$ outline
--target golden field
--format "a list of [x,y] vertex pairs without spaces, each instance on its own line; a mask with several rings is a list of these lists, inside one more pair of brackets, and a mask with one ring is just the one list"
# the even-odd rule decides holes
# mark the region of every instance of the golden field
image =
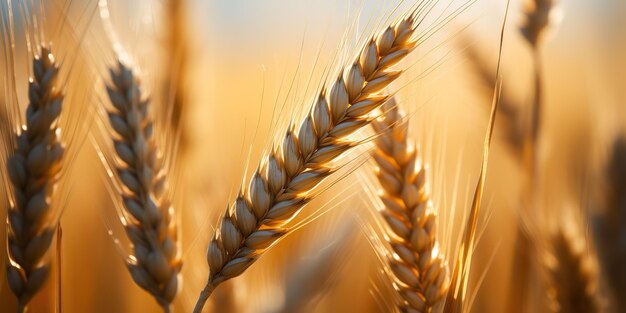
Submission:
[[[19,312],[16,292],[9,282],[25,278],[6,277],[10,266],[26,271],[10,244],[25,248],[10,212],[23,213],[15,190],[43,187],[50,213],[42,214],[42,225],[25,218],[36,229],[54,229],[54,238],[32,267],[50,266],[50,274],[26,305],[28,312],[192,312],[209,275],[221,277],[202,312],[421,312],[401,294],[405,291],[428,303],[422,312],[624,312],[626,283],[626,148],[614,144],[626,135],[624,95],[626,4],[607,0],[511,1],[502,43],[500,37],[507,2],[491,0],[465,1],[348,0],[294,1],[59,0],[44,1],[9,0],[0,2],[2,139],[2,225],[0,312]],[[391,77],[394,69],[404,73],[380,91],[369,92],[367,74],[358,95],[348,95],[349,107],[359,100],[391,95],[406,117],[382,130],[368,125],[372,120],[385,121],[390,106],[379,103],[373,112],[331,122],[332,126],[359,120],[354,133],[325,140],[316,129],[316,147],[351,142],[355,147],[327,162],[313,162],[310,154],[278,192],[270,191],[272,205],[294,199],[307,203],[292,221],[269,220],[266,213],[253,217],[255,230],[286,231],[267,248],[252,249],[234,203],[241,198],[256,215],[258,192],[248,184],[259,168],[270,173],[268,157],[278,150],[278,161],[289,167],[289,129],[297,133],[321,95],[336,109],[332,88],[339,77],[348,92],[354,89],[351,66],[367,71],[361,50],[373,42],[377,47],[380,77]],[[426,297],[428,271],[418,266],[406,274],[420,283],[409,285],[390,263],[410,263],[389,242],[418,248],[403,239],[384,216],[387,203],[380,200],[390,193],[378,180],[385,168],[375,157],[386,135],[398,141],[405,130],[408,152],[417,147],[418,168],[400,169],[402,183],[414,183],[415,177],[403,172],[425,168],[424,189],[411,196],[405,187],[398,199],[415,214],[408,200],[430,196],[436,228],[428,233],[430,253],[439,254],[452,279],[442,283],[440,297]],[[19,188],[12,173],[20,130],[37,90],[29,92],[29,79],[37,75],[31,65],[41,45],[50,45],[60,66],[55,90],[65,96],[59,122],[46,130],[60,129],[64,149],[62,170],[41,187],[40,177]],[[150,267],[124,228],[129,223],[144,231],[154,226],[160,245],[168,238],[176,242],[175,256],[167,255],[168,278],[177,278],[176,298],[162,302],[132,280],[127,264]],[[142,114],[143,103],[129,93],[119,92],[128,102],[128,112],[118,109],[105,87],[120,85],[110,76],[120,59],[138,79],[131,82],[141,88],[142,99],[150,99],[149,111],[136,134],[121,137],[109,115]],[[420,12],[412,38],[418,41],[403,60],[388,69],[380,65],[385,56],[381,33],[416,10]],[[475,226],[468,222],[481,168],[494,90],[499,99],[484,188]],[[466,293],[452,301],[456,290],[449,289],[468,227],[475,230],[475,243],[460,281]],[[159,227],[133,217],[120,194],[156,202]],[[240,259],[254,263],[240,275],[229,276],[207,265],[207,249],[212,241],[221,246],[209,261]],[[291,179],[301,174],[324,169],[333,173],[298,191]],[[120,175],[122,168],[149,185],[137,192]],[[126,162],[112,141],[129,143],[136,161]],[[540,39],[533,45],[521,29],[535,21]],[[155,191],[159,177],[167,178],[166,192]],[[228,235],[236,237],[237,254],[229,252]],[[277,176],[260,174],[269,189]],[[234,222],[236,231],[226,231],[223,220]],[[406,222],[412,233],[424,223]],[[304,154],[302,131],[295,142]],[[390,51],[404,51],[397,39]],[[534,104],[539,108],[540,119],[533,118]],[[55,92],[42,92],[43,103]],[[49,154],[53,148],[49,141],[43,144]],[[133,117],[123,121],[133,127]],[[533,124],[539,129],[532,139]],[[149,155],[163,157],[153,162]]]

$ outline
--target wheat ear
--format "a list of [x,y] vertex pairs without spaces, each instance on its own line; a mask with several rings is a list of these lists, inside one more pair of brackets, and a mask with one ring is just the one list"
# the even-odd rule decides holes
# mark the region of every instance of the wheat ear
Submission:
[[401,71],[395,71],[389,68],[405,57],[418,44],[413,38],[416,15],[410,15],[384,30],[379,36],[368,41],[344,74],[339,75],[331,88],[323,88],[314,103],[311,111],[297,130],[290,126],[281,145],[265,158],[251,179],[249,187],[241,191],[230,211],[226,211],[220,225],[209,245],[207,255],[210,272],[207,284],[201,294],[193,312],[199,313],[215,287],[222,282],[241,274],[270,246],[289,230],[281,227],[292,219],[310,199],[308,193],[336,169],[329,163],[357,144],[346,137],[365,126],[371,121],[369,113],[381,106],[388,96],[383,90],[400,75]]
[[429,197],[425,179],[425,169],[419,158],[416,150],[411,146],[407,135],[408,125],[403,123],[404,115],[397,107],[393,99],[384,104],[387,109],[384,117],[371,122],[379,136],[376,141],[376,148],[373,153],[373,157],[378,167],[377,176],[382,188],[381,199],[384,205],[382,216],[386,220],[389,231],[389,244],[395,255],[390,255],[388,261],[396,282],[394,286],[403,301],[398,308],[401,312],[430,312],[446,295],[449,283],[449,274],[446,262],[439,252],[436,230],[436,215]]
[[555,23],[555,9],[559,1],[560,0],[526,0],[526,4],[524,10],[525,19],[520,28],[520,30],[526,39],[531,45],[536,46],[539,44],[549,29]]
[[111,69],[111,84],[106,88],[112,105],[108,113],[116,155],[116,178],[123,187],[122,202],[125,210],[122,218],[126,232],[133,248],[133,253],[126,262],[134,282],[152,295],[162,307],[165,312],[169,312],[171,304],[178,290],[178,275],[182,264],[179,253],[176,226],[173,216],[173,210],[165,195],[167,188],[166,174],[163,169],[163,162],[154,138],[152,120],[149,114],[150,100],[142,94],[139,81],[131,69],[119,62],[116,68]]
[[551,288],[549,296],[553,303],[555,312],[580,313],[586,313],[601,312],[597,292],[597,276],[591,256],[584,248],[582,238],[576,238],[571,234],[561,230],[554,234],[551,239],[552,251],[552,261],[546,264],[551,280]]
[[62,109],[64,95],[56,85],[59,69],[51,50],[41,46],[40,55],[33,60],[33,76],[29,82],[29,103],[26,113],[26,123],[16,135],[14,148],[7,165],[13,192],[13,197],[7,218],[9,229],[7,236],[9,261],[7,267],[8,284],[18,300],[18,312],[23,312],[31,298],[39,291],[49,275],[51,265],[45,256],[49,250],[56,231],[56,221],[51,203],[60,173],[64,151],[58,126],[58,119]]

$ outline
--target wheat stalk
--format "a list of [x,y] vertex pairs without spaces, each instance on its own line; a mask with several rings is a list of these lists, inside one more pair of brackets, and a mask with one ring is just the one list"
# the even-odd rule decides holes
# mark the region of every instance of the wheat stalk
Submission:
[[310,199],[309,192],[336,169],[330,163],[357,143],[348,139],[348,135],[366,126],[371,120],[369,113],[381,106],[388,96],[383,90],[400,75],[402,71],[395,71],[390,68],[405,57],[418,44],[413,38],[417,16],[413,14],[384,29],[378,37],[369,40],[346,71],[338,76],[331,88],[324,87],[315,100],[311,112],[304,120],[298,130],[292,127],[287,131],[282,144],[264,159],[251,179],[249,186],[241,191],[231,210],[227,209],[208,247],[207,258],[210,269],[208,281],[197,302],[194,312],[199,313],[213,290],[222,282],[242,274],[270,246],[289,231],[282,226],[296,215]]
[[23,312],[31,298],[39,291],[49,275],[51,264],[45,257],[50,248],[56,229],[56,221],[52,205],[52,199],[60,174],[65,147],[61,142],[58,119],[61,112],[64,98],[62,90],[56,86],[59,70],[59,66],[50,50],[42,46],[38,57],[33,60],[33,76],[29,82],[29,103],[26,113],[26,123],[16,135],[14,148],[7,164],[13,195],[7,218],[9,229],[7,236],[9,261],[7,265],[7,274],[8,284],[18,300],[17,312]]
[[528,172],[532,177],[536,176],[537,166],[537,154],[536,150],[539,137],[542,119],[541,108],[543,94],[542,81],[542,59],[540,53],[540,40],[549,27],[555,22],[553,16],[557,6],[556,0],[532,0],[527,2],[525,13],[526,20],[520,28],[520,30],[532,47],[533,55],[535,86],[532,110],[525,140],[524,141],[524,150],[525,162]]
[[126,263],[135,282],[154,297],[165,312],[169,312],[171,304],[178,290],[178,275],[182,264],[179,253],[176,226],[173,216],[173,210],[165,195],[167,188],[167,181],[162,159],[153,134],[153,124],[149,114],[150,100],[142,94],[139,80],[130,68],[119,62],[117,67],[111,69],[111,84],[106,88],[112,105],[108,113],[117,160],[116,171],[116,178],[123,187],[122,201],[125,211],[122,218],[127,235],[133,246],[133,253]]
[[553,305],[554,312],[581,313],[587,313],[600,312],[600,308],[597,293],[597,276],[591,256],[583,247],[584,239],[575,237],[571,234],[561,229],[550,238],[550,243],[552,247],[552,255],[548,262],[545,264],[550,276],[551,289],[548,295]]
[[446,262],[439,252],[439,246],[436,236],[436,215],[429,197],[424,168],[416,150],[411,146],[407,137],[408,125],[401,121],[406,117],[397,107],[393,99],[384,104],[387,109],[384,117],[373,122],[374,129],[380,135],[377,139],[373,157],[378,167],[377,176],[383,189],[380,197],[384,205],[382,214],[387,223],[390,236],[387,240],[395,255],[389,255],[388,262],[397,283],[393,286],[403,300],[398,309],[403,312],[431,312],[446,295],[449,284],[449,274]]
[[[540,48],[541,41],[548,29],[554,21],[554,13],[556,9],[557,0],[527,0],[524,12],[525,20],[519,29],[531,46],[533,56],[534,86],[532,104],[528,111],[527,118],[523,121],[522,156],[520,160],[526,175],[521,202],[524,209],[528,212],[532,223],[533,213],[539,211],[539,191],[536,187],[540,185],[539,178],[539,164],[541,131],[543,122],[543,91],[542,60]],[[513,266],[514,270],[512,281],[520,288],[510,288],[508,310],[523,310],[527,302],[526,297],[528,287],[533,276],[532,259],[532,243],[524,230],[523,221],[518,220],[516,234],[517,238],[514,249]]]

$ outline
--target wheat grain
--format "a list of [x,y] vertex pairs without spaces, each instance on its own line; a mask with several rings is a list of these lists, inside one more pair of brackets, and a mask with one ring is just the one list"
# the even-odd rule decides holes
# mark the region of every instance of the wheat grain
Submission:
[[133,247],[133,253],[127,262],[128,268],[136,284],[151,294],[162,307],[165,312],[169,312],[169,308],[178,290],[178,275],[182,264],[179,253],[176,226],[173,216],[173,210],[166,196],[167,184],[166,174],[163,169],[162,159],[154,138],[152,120],[149,113],[150,107],[150,100],[142,94],[139,81],[131,69],[119,62],[116,68],[111,69],[111,84],[106,88],[112,105],[108,113],[117,160],[116,178],[123,187],[122,203],[125,209],[123,219],[126,232]]
[[449,274],[446,262],[439,252],[438,242],[436,238],[436,215],[429,197],[425,179],[425,169],[419,158],[416,150],[411,146],[407,135],[408,125],[403,122],[404,114],[398,109],[393,99],[385,103],[386,113],[384,117],[371,123],[379,135],[373,157],[378,167],[377,175],[382,187],[381,199],[384,204],[383,216],[389,229],[389,244],[396,256],[389,256],[388,262],[398,284],[393,284],[403,301],[398,308],[403,312],[430,312],[445,297],[449,283]]
[[51,265],[45,256],[49,250],[56,231],[56,221],[52,204],[52,199],[60,174],[64,150],[58,126],[58,119],[62,109],[64,97],[61,89],[56,86],[59,70],[59,66],[50,50],[42,45],[39,56],[33,59],[33,76],[29,83],[29,103],[26,113],[26,123],[16,135],[14,148],[7,164],[13,195],[7,219],[9,228],[7,235],[8,245],[8,256],[10,261],[7,265],[7,274],[8,284],[18,300],[18,312],[24,311],[31,298],[39,291],[49,275]]
[[310,199],[308,193],[336,169],[329,163],[357,144],[346,136],[367,125],[371,120],[368,114],[379,107],[387,98],[387,94],[382,90],[400,75],[401,71],[395,71],[390,68],[405,57],[418,44],[413,38],[416,16],[410,15],[385,29],[379,36],[368,41],[350,66],[338,76],[331,88],[323,88],[314,103],[311,112],[304,120],[299,129],[289,128],[281,145],[265,158],[251,179],[249,187],[241,191],[231,210],[227,209],[219,227],[209,245],[207,255],[210,272],[207,284],[201,294],[193,312],[199,313],[215,287],[222,282],[242,274],[270,246],[290,230],[282,226],[293,218]]

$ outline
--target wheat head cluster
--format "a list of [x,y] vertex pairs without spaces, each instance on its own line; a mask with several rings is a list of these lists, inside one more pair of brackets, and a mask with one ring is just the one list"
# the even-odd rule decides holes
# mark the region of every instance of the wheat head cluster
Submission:
[[[260,49],[239,49],[246,44],[223,29],[207,30],[191,22],[197,3],[191,0],[134,1],[94,0],[1,0],[0,154],[2,233],[0,312],[421,312],[425,313],[498,312],[626,312],[626,128],[626,109],[596,104],[591,96],[576,97],[554,86],[571,83],[546,56],[558,28],[567,31],[565,9],[577,0],[488,1],[478,0],[347,1],[349,14],[339,17],[317,3],[307,4],[326,15],[312,19],[312,34],[325,33],[315,53],[307,51],[307,33],[303,27],[294,77],[276,75],[275,101],[265,108],[273,86],[271,69],[262,66],[260,105],[237,106],[249,89],[244,72],[269,49],[273,55],[289,54],[284,36],[253,37]],[[208,1],[216,12],[232,5],[243,15],[213,16],[223,24],[255,35],[255,21],[273,25],[270,16],[291,15],[292,1],[262,3],[289,9],[270,13],[258,11],[260,3]],[[476,7],[490,3],[494,24],[479,36],[469,35],[480,20],[464,20]],[[568,125],[572,98],[584,107],[588,126]],[[226,60],[211,60],[213,54],[231,49],[238,49]],[[211,34],[209,52],[198,43],[204,31]],[[461,66],[465,74],[438,79]],[[608,99],[607,85],[597,84],[603,95],[598,102]],[[471,97],[457,91],[469,86]],[[303,69],[311,54],[310,73]],[[215,70],[207,72],[202,64],[212,64]],[[294,30],[274,29],[277,35]]]

